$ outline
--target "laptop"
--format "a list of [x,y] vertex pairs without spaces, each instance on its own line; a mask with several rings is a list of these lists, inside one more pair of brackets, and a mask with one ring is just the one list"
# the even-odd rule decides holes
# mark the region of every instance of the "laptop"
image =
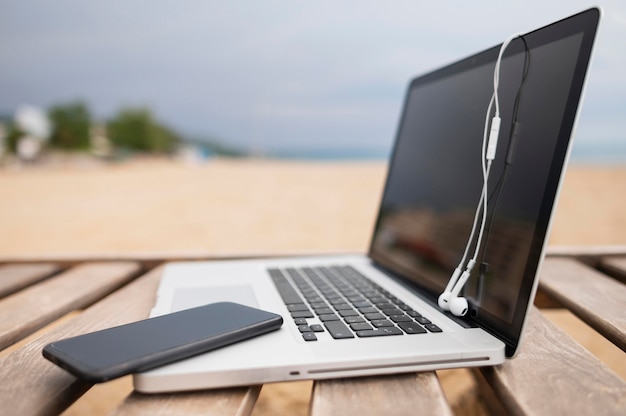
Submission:
[[468,300],[469,311],[461,318],[439,308],[437,301],[466,248],[483,188],[482,145],[487,111],[494,89],[493,80],[499,45],[414,79],[408,85],[379,211],[367,254],[174,263],[165,266],[152,316],[219,301],[233,301],[280,314],[286,321],[278,331],[134,376],[135,389],[142,392],[180,391],[287,381],[349,377],[501,364],[519,351],[524,325],[537,288],[539,270],[556,201],[570,149],[570,143],[601,11],[593,8],[513,39],[504,52],[499,71],[500,140],[486,192],[489,205],[475,266],[461,294]]

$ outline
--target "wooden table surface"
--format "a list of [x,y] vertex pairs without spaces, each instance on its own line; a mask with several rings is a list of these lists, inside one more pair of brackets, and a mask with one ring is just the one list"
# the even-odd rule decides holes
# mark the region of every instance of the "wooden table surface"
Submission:
[[[79,380],[42,358],[41,350],[49,341],[146,318],[153,302],[165,258],[106,261],[61,259],[57,261],[0,262],[0,415],[58,414],[77,401],[93,386]],[[626,415],[626,381],[559,328],[546,319],[540,308],[555,307],[566,308],[623,351],[626,347],[626,250],[621,253],[604,254],[551,255],[545,260],[540,276],[540,289],[531,314],[521,351],[517,357],[499,366],[474,369],[471,373],[479,385],[480,399],[486,412],[494,414],[579,415]],[[388,376],[318,381],[313,384],[310,401],[310,413],[314,415],[365,415],[402,414],[451,415],[452,411],[435,371]],[[243,415],[252,413],[262,386],[253,386],[188,393],[149,395],[132,393],[112,406],[115,414],[181,415],[186,414]]]

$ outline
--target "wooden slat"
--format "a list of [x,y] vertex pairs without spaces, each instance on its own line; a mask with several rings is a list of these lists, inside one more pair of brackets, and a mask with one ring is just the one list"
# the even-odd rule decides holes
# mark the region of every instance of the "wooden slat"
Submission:
[[438,380],[434,372],[424,372],[398,375],[319,381],[314,384],[311,408],[311,415],[327,416],[352,414],[361,416],[372,415],[452,415],[452,411],[448,405]]
[[[0,263],[24,263],[51,262],[71,266],[81,263],[124,261],[136,261],[146,264],[159,264],[178,261],[198,261],[260,258],[313,256],[346,255],[362,254],[362,251],[347,250],[349,251],[298,249],[289,249],[271,250],[267,248],[263,250],[225,250],[207,249],[187,250],[143,251],[139,253],[127,250],[111,251],[104,253],[75,252],[57,253],[48,254],[44,253],[15,253],[8,255],[0,253]],[[626,248],[621,251],[626,252]],[[606,253],[602,254],[611,254],[612,252]]]
[[538,309],[532,308],[520,352],[516,357],[499,366],[481,368],[480,372],[498,397],[508,414],[521,415],[542,415],[575,414],[600,416],[605,415],[626,415],[626,382],[561,330],[542,316]]
[[612,276],[620,280],[621,282],[626,283],[626,256],[622,257],[606,257],[601,259],[600,263],[600,267],[607,272]]
[[11,383],[0,383],[0,401],[5,409],[12,409],[13,414],[31,415],[36,414],[54,414],[59,413],[72,403],[92,386],[91,384],[80,381],[65,371],[43,358],[41,351],[46,344],[56,340],[125,323],[146,317],[153,302],[161,271],[160,269],[143,276],[92,306],[76,317],[36,339],[10,354],[0,359],[0,380],[11,380]]
[[[0,360],[0,380],[11,380],[11,383],[0,383],[0,402],[3,408],[12,410],[12,414],[28,415],[39,414],[58,414],[81,396],[92,385],[78,380],[42,357],[41,350],[47,343],[63,338],[118,325],[145,318],[154,302],[157,285],[163,268],[157,268],[114,293],[86,310],[77,317],[28,344]],[[258,392],[251,391],[242,395],[242,389],[222,390],[221,394],[209,395],[203,405],[220,410],[221,402],[228,401],[235,403],[228,408],[237,407],[244,409],[251,408]],[[197,400],[192,394],[186,400],[184,396],[172,395],[172,400],[168,399],[168,395],[144,396],[164,401],[173,414],[184,414],[188,408],[193,408]],[[138,404],[132,404],[136,399],[131,397],[129,406],[131,411]],[[141,407],[149,406],[141,397]]]
[[563,309],[563,305],[552,298],[543,291],[541,287],[537,290],[534,302],[535,306],[541,309]]
[[620,348],[626,352],[626,286],[615,280],[597,271],[574,260],[566,259],[546,259],[540,274],[540,287],[547,293]]
[[199,392],[170,394],[148,395],[133,392],[113,414],[117,416],[129,416],[144,415],[149,416],[210,415],[250,415],[258,397],[261,387],[256,386],[248,388],[240,388],[222,389]]
[[54,264],[45,264],[26,264],[8,265],[0,266],[0,298],[7,296],[48,277],[59,270],[59,267]]
[[78,266],[66,272],[23,290],[0,301],[0,349],[4,348],[72,310],[83,308],[110,293],[133,278],[139,269],[138,263],[126,262],[122,263],[99,263]]

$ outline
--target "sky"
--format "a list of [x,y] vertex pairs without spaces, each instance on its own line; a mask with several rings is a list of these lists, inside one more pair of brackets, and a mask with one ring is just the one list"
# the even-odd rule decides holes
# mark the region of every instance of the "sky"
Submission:
[[124,107],[150,107],[158,119],[187,137],[216,139],[227,145],[242,147],[261,154],[282,149],[301,151],[313,149],[367,149],[388,150],[392,144],[406,86],[412,77],[498,44],[513,32],[527,32],[597,4],[604,11],[573,151],[613,154],[622,151],[626,162],[626,43],[626,1],[541,1],[392,1],[326,0],[313,2],[254,0],[237,1],[141,0],[90,2],[75,0],[56,0],[52,2],[0,0],[0,114],[12,114],[23,104],[44,107],[81,100],[87,103],[95,116],[104,121]]

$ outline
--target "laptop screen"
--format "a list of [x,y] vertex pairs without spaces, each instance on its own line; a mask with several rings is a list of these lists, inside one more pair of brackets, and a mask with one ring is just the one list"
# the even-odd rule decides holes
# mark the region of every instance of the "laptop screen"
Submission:
[[[508,356],[515,352],[530,299],[566,157],[599,16],[598,9],[592,9],[517,38],[508,47],[501,63],[499,89],[501,125],[497,154],[490,172],[488,188],[488,210],[483,237],[475,267],[463,293],[471,306],[467,317],[506,342]],[[499,50],[498,46],[413,80],[409,86],[399,126],[384,193],[369,254],[377,264],[423,289],[435,300],[445,287],[453,271],[460,261],[469,238],[483,184],[481,157],[486,113],[493,90],[493,72]],[[473,257],[473,245],[467,257]]]

